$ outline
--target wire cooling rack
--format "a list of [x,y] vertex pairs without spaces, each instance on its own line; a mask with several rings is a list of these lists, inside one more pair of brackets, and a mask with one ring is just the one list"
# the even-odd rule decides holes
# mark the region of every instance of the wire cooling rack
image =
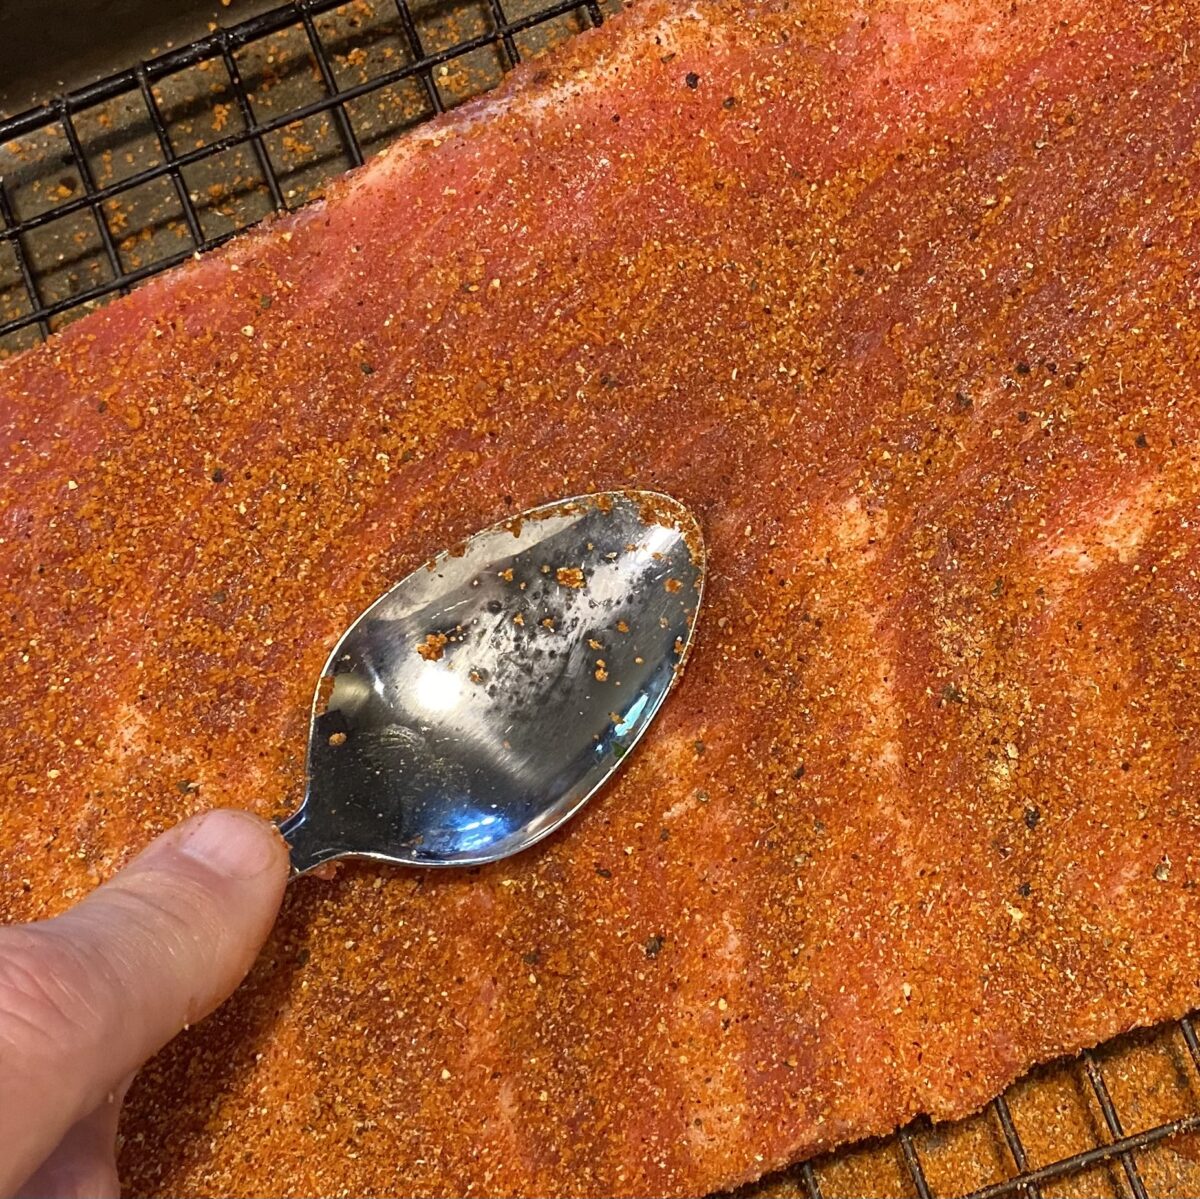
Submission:
[[222,242],[268,213],[302,204],[327,177],[362,163],[367,154],[411,126],[488,89],[517,62],[580,29],[600,24],[615,0],[439,0],[297,0],[135,65],[20,114],[0,119],[0,352],[20,348],[97,303]]
[[[296,0],[134,65],[30,110],[0,118],[0,355],[25,347],[118,293],[220,243],[269,213],[304,204],[333,175],[355,165],[412,126],[490,88],[515,63],[586,27],[600,25],[617,0]],[[1032,1073],[969,1122],[935,1127],[920,1121],[885,1141],[839,1152],[764,1183],[750,1193],[829,1199],[836,1194],[970,1195],[971,1199],[1032,1199],[1062,1195],[1200,1194],[1200,1106],[1200,1044],[1191,1018]]]

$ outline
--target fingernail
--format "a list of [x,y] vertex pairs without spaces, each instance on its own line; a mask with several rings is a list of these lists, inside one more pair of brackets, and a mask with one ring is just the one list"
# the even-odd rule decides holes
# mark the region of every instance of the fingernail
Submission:
[[269,827],[248,813],[220,810],[203,814],[185,826],[179,848],[181,854],[203,863],[211,869],[229,877],[245,880],[258,876],[274,862],[279,852]]

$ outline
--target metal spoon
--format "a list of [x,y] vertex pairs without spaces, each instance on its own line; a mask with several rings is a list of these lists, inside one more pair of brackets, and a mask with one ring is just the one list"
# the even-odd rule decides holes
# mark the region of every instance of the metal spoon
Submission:
[[315,695],[310,726],[307,793],[301,809],[282,823],[296,876],[342,856],[416,866],[465,866],[497,860],[529,847],[574,815],[615,770],[646,729],[679,675],[695,626],[704,577],[704,552],[697,522],[679,502],[652,492],[611,492],[578,497],[531,510],[476,534],[414,571],[355,619],[329,656]]

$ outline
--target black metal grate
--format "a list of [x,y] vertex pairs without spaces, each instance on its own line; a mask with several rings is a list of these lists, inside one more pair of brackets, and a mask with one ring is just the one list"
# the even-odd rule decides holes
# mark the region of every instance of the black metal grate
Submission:
[[[1004,1177],[981,1186],[965,1184],[935,1186],[930,1177],[923,1143],[953,1135],[958,1125],[934,1126],[922,1117],[885,1142],[874,1142],[874,1149],[894,1157],[898,1187],[919,1199],[953,1195],[966,1199],[1043,1199],[1047,1192],[1144,1198],[1154,1194],[1181,1194],[1179,1177],[1169,1169],[1155,1187],[1147,1186],[1139,1160],[1166,1142],[1200,1132],[1200,1045],[1191,1016],[1174,1024],[1112,1043],[1099,1052],[1118,1064],[1127,1045],[1159,1052],[1175,1052],[1174,1069],[1140,1085],[1148,1092],[1160,1092],[1166,1075],[1175,1075],[1171,1088],[1179,1105],[1189,1110],[1175,1118],[1151,1123],[1135,1132],[1126,1132],[1096,1052],[1086,1051],[1077,1058],[1043,1068],[992,1101],[980,1119],[990,1124],[1005,1152]],[[1018,1088],[1043,1085],[1037,1077],[1069,1073],[1079,1084],[1081,1104],[1094,1110],[1093,1143],[1036,1166],[1018,1129],[1009,1098]],[[799,1167],[789,1175],[790,1191],[810,1199],[824,1199],[829,1192],[820,1179],[841,1161],[862,1151],[852,1147]],[[1060,1190],[1075,1179],[1084,1189]],[[1200,1163],[1199,1148],[1188,1155]]]
[[[523,57],[584,27],[599,25],[617,0],[295,0],[0,122],[0,354],[32,343],[97,303],[222,242],[270,212],[305,203],[322,182],[410,127],[488,88]],[[1004,1153],[1003,1178],[978,1187],[934,1185],[928,1169],[927,1141],[938,1132],[919,1120],[888,1143],[897,1156],[899,1184],[921,1199],[968,1190],[970,1199],[1042,1199],[1045,1189],[1103,1166],[1111,1192],[1144,1199],[1148,1192],[1138,1160],[1158,1144],[1200,1129],[1200,1042],[1188,1017],[1158,1037],[1183,1041],[1188,1111],[1128,1134],[1096,1054],[1086,1053],[1070,1069],[1080,1070],[1098,1116],[1094,1143],[1038,1165],[1022,1137],[1008,1096],[993,1100],[988,1115]],[[823,1199],[823,1180],[846,1152],[797,1167],[787,1178],[807,1199]],[[287,131],[310,129],[316,119],[315,145],[289,145]],[[364,102],[391,93],[392,104],[363,109]],[[149,203],[133,202],[153,187],[160,189]]]
[[[362,125],[371,139],[383,141],[489,87],[523,57],[582,28],[600,25],[613,0],[322,0],[295,0],[12,117],[0,119],[0,352],[19,348],[112,295],[221,243],[271,210],[280,211],[306,201],[321,181],[365,160]],[[195,179],[219,177],[234,161],[240,173],[249,163],[257,177],[250,189],[267,203],[246,205],[218,231],[205,218],[212,208]],[[324,124],[320,140],[337,144],[310,158],[303,187],[289,189],[289,142],[305,136],[314,119]],[[136,253],[129,234],[114,228],[114,212],[127,228],[131,219],[117,206],[131,200],[135,225],[167,226],[175,244],[160,237],[151,252]],[[393,109],[390,122],[377,112],[353,115],[356,104],[408,84],[411,90]],[[69,257],[77,267],[50,295],[39,276]],[[89,115],[109,131],[97,140],[105,149],[89,147],[78,126]],[[195,140],[193,128],[205,105],[221,119],[210,126],[217,136]],[[174,201],[165,217],[161,195],[148,207],[148,189],[168,182]],[[113,164],[114,149],[136,166],[130,171]],[[13,197],[14,181],[41,194]],[[174,120],[163,111],[167,103],[185,117]],[[383,46],[386,56],[370,60],[369,49]],[[223,132],[231,115],[241,127]],[[63,180],[55,190],[49,186],[55,173]],[[112,105],[120,105],[113,131]]]

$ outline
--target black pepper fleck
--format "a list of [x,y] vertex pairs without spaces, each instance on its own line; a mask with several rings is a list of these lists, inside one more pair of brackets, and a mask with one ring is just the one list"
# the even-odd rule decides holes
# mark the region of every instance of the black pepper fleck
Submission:
[[694,90],[698,87],[700,80],[700,76],[694,72],[689,72],[684,79],[687,87]]
[[645,956],[649,959],[653,959],[659,956],[665,941],[664,935],[656,933],[647,940],[644,947]]

